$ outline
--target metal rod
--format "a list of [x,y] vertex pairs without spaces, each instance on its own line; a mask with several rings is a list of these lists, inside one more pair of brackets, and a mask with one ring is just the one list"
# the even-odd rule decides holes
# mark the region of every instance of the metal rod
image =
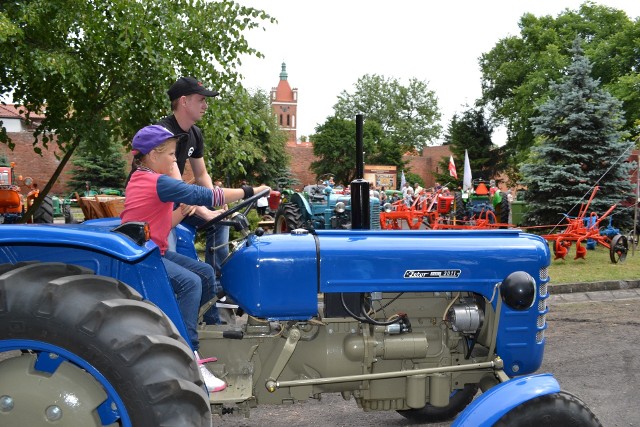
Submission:
[[502,369],[503,364],[502,359],[498,358],[488,362],[475,363],[466,365],[461,365],[400,371],[370,374],[354,375],[334,377],[305,379],[301,380],[281,381],[276,382],[276,388],[326,384],[359,381],[384,379],[413,376],[413,375],[443,373],[465,371],[480,369]]

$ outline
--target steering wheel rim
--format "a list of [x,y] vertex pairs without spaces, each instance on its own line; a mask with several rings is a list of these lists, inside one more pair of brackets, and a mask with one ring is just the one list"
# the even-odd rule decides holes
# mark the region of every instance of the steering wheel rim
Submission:
[[266,189],[250,197],[239,202],[238,204],[227,210],[198,227],[198,230],[205,230],[219,223],[226,218],[232,215],[246,207],[244,214],[246,214],[257,201],[260,198],[269,194],[271,189]]

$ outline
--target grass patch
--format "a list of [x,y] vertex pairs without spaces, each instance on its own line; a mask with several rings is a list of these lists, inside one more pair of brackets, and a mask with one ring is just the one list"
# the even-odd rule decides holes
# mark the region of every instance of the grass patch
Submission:
[[635,280],[640,279],[640,247],[636,248],[635,255],[632,252],[632,248],[630,248],[625,262],[615,264],[611,263],[608,249],[598,244],[594,250],[588,250],[585,259],[580,259],[574,260],[575,254],[575,244],[569,250],[565,260],[553,260],[553,251],[551,251],[551,256],[552,260],[549,269],[549,275],[551,279],[551,283],[576,283],[600,281],[623,280]]

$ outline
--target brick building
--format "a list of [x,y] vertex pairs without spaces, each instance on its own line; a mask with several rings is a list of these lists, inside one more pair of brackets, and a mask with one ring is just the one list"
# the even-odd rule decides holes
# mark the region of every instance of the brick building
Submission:
[[[31,113],[32,124],[27,124],[19,107],[9,104],[0,104],[0,119],[7,132],[8,136],[15,145],[13,152],[6,144],[0,144],[0,156],[4,156],[9,162],[15,162],[15,176],[30,177],[42,188],[49,180],[58,166],[63,155],[53,141],[48,144],[49,149],[42,149],[42,154],[35,153],[33,145],[34,141],[33,132],[45,115]],[[52,188],[51,194],[63,195],[67,191],[66,184],[70,177],[68,172],[72,167],[71,162],[69,162]],[[27,187],[21,188],[26,195]]]

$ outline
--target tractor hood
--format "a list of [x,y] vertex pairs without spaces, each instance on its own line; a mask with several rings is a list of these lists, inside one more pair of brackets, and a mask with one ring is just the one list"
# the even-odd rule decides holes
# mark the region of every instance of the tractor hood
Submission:
[[491,299],[495,286],[514,271],[525,271],[533,277],[538,285],[547,281],[546,268],[550,262],[548,246],[542,238],[514,229],[500,230],[392,231],[352,230],[319,230],[314,233],[264,235],[260,237],[253,235],[236,250],[223,266],[222,284],[224,289],[245,311],[254,316],[275,319],[308,319],[318,314],[318,293],[391,292],[438,292],[473,291]]

